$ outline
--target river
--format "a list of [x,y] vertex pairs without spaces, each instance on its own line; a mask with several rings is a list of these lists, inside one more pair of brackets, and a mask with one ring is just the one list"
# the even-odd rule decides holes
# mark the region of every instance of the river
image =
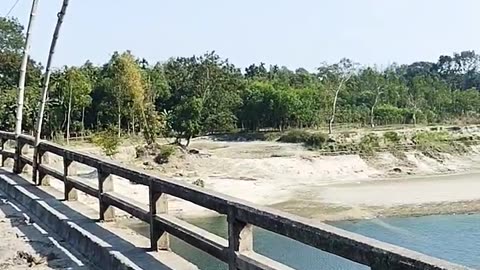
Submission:
[[[480,268],[480,214],[474,215],[452,215],[377,219],[352,222],[337,222],[332,225],[360,234],[454,262],[475,268]],[[256,252],[270,257],[296,269],[310,270],[315,269],[327,269],[338,270],[369,269],[369,268],[318,250],[276,234],[260,229],[255,227],[254,234],[254,248]],[[227,269],[225,264],[177,239],[172,239],[172,249],[176,252],[205,270],[218,270]],[[223,217],[205,219],[189,220],[194,224],[226,238],[227,232],[226,223]],[[148,227],[143,224],[133,224],[134,229],[143,234],[148,235]]]

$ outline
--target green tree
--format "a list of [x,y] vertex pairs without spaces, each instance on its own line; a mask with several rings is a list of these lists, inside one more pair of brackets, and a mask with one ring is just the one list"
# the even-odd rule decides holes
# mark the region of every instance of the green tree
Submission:
[[24,28],[22,24],[21,25],[17,19],[13,18],[0,17],[0,53],[2,54],[7,53],[11,53],[19,55],[22,52],[25,41],[25,38],[23,32]]
[[[91,101],[90,94],[92,90],[91,82],[87,75],[83,73],[81,69],[73,67],[74,68],[69,68],[65,67],[63,71],[57,87],[59,87],[62,95],[67,104],[66,117],[66,138],[67,144],[69,144],[70,136],[70,132],[72,120],[72,112],[81,111],[83,112],[86,107],[90,105]],[[81,125],[83,130],[84,124],[84,118],[82,113]]]

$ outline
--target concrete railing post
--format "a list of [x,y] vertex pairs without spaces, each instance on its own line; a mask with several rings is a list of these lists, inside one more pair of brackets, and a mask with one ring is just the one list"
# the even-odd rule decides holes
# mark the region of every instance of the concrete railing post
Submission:
[[37,168],[43,164],[49,164],[50,161],[48,153],[44,151],[38,150],[36,158],[34,155],[34,160],[38,161],[34,163],[33,169],[34,183],[36,179],[35,176],[36,173],[38,176],[38,185],[43,186],[50,186],[50,177],[44,173],[39,170]]
[[98,178],[98,192],[99,208],[100,220],[108,222],[109,221],[114,221],[115,217],[115,213],[113,207],[105,203],[102,197],[104,193],[109,192],[114,192],[114,185],[112,176],[108,173],[103,172],[103,171],[99,169],[97,170]]
[[[7,141],[6,139],[2,138],[0,141],[0,150],[3,151],[5,150],[5,145]],[[6,156],[2,154],[1,161],[1,167],[4,167],[5,166]]]
[[155,251],[160,250],[168,250],[170,249],[168,233],[161,230],[157,223],[155,219],[156,214],[164,214],[168,213],[168,205],[167,194],[155,192],[151,186],[149,190],[150,218],[150,233],[151,249]]
[[24,154],[25,143],[21,141],[19,137],[17,137],[16,140],[16,145],[14,159],[14,164],[13,171],[15,174],[19,174],[22,173],[26,165],[21,159],[20,157],[23,153]]
[[227,215],[228,229],[229,253],[228,260],[229,270],[237,270],[236,263],[237,252],[253,251],[253,226],[240,221],[235,218],[235,211],[230,210],[228,216]]
[[64,183],[64,199],[67,201],[74,201],[78,199],[78,195],[76,190],[74,189],[72,184],[68,181],[68,176],[73,174],[73,169],[74,168],[70,167],[73,161],[68,159],[65,157],[63,157],[64,171],[63,179]]

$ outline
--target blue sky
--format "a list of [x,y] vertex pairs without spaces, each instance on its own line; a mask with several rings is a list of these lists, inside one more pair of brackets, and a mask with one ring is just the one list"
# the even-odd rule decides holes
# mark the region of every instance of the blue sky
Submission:
[[[303,67],[312,70],[323,62],[334,62],[345,56],[363,64],[384,66],[393,62],[408,63],[419,60],[436,61],[439,55],[466,50],[480,50],[480,15],[480,1],[476,0],[278,0],[162,0],[70,0],[70,5],[58,45],[53,66],[81,64],[88,59],[97,64],[106,62],[114,51],[132,50],[135,55],[146,58],[150,62],[163,61],[172,56],[189,56],[214,50],[241,68],[257,62],[284,65],[290,68]],[[61,5],[62,0],[39,0],[39,10],[34,32],[32,55],[37,60],[45,64],[57,13]],[[21,0],[11,14],[25,24],[28,19],[31,0]],[[16,0],[0,0],[0,13],[3,17]]]

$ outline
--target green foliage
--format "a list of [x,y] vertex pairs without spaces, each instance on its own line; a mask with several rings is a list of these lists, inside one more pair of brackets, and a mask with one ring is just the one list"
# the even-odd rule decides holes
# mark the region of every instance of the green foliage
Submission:
[[439,153],[441,152],[446,153],[451,153],[457,151],[457,144],[453,140],[450,134],[447,132],[442,131],[438,132],[421,131],[421,132],[416,133],[412,139],[416,146],[416,148],[426,154]]
[[373,155],[375,152],[380,146],[380,140],[376,133],[370,133],[362,137],[359,143],[359,148],[361,153],[367,155]]
[[397,132],[393,131],[388,131],[383,134],[383,136],[384,140],[387,145],[391,144],[392,145],[397,145],[401,140],[401,138]]
[[175,154],[175,147],[174,147],[170,145],[160,145],[158,149],[159,151],[157,155],[155,156],[154,160],[157,164],[161,164],[168,163],[171,156]]
[[16,18],[12,18],[0,17],[0,53],[19,53],[23,50],[24,42],[25,38],[23,34],[23,27]]
[[99,132],[93,135],[93,136],[91,140],[94,144],[101,148],[105,155],[110,156],[110,157],[118,153],[118,149],[121,144],[121,139],[116,135],[114,131],[110,129],[105,131]]

